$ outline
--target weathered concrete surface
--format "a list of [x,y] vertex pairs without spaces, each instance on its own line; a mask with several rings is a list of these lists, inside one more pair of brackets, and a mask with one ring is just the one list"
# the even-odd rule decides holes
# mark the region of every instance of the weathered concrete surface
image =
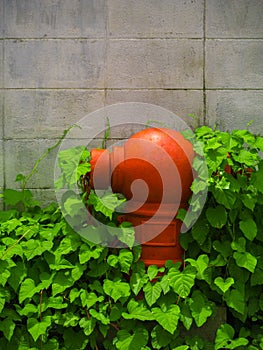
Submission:
[[4,35],[4,19],[3,21],[4,17],[4,3],[2,0],[0,3],[0,19],[1,17],[0,26],[0,35],[2,39]]
[[[6,185],[8,188],[13,187],[19,187],[20,184],[14,183],[17,174],[20,173],[26,175],[32,171],[35,162],[46,150],[46,149],[54,144],[54,140],[36,140],[5,140],[5,150],[6,158],[5,163],[6,167],[5,171],[6,175]],[[37,172],[28,183],[28,188],[53,188],[54,168],[55,158],[56,152],[51,152],[40,164]]]
[[203,61],[202,50],[202,41],[194,40],[167,40],[154,39],[150,40],[140,39],[141,40],[110,40],[108,49],[107,70],[107,86],[111,88],[170,88],[202,88]]
[[208,40],[206,44],[206,88],[219,88],[221,89],[230,88],[244,89],[249,88],[259,88],[263,89],[263,40]]
[[4,88],[4,44],[2,40],[0,40],[0,89]]
[[[31,1],[1,0],[0,5],[0,123],[0,142],[5,150],[5,168],[1,169],[0,184],[6,179],[4,186],[13,187],[17,172],[28,172],[40,154],[58,138],[65,129],[91,112],[109,104],[126,101],[151,103],[162,106],[180,116],[191,126],[195,125],[188,114],[195,114],[200,124],[218,125],[221,129],[244,128],[251,119],[255,120],[251,130],[263,133],[262,99],[263,89],[263,0],[138,0],[37,0]],[[44,188],[44,197],[52,196],[53,180],[53,168],[56,156],[54,151],[43,163],[30,185],[39,195]],[[92,122],[101,127],[105,126],[105,115]],[[76,130],[72,137],[82,139],[90,136]],[[119,138],[125,137],[127,129],[119,128]],[[101,143],[101,134],[94,143]]]
[[118,90],[107,90],[106,104],[110,105],[114,103],[128,102],[132,102],[134,101],[148,103],[152,104],[156,104],[171,111],[177,115],[185,121],[189,125],[195,127],[195,122],[189,114],[194,114],[201,123],[203,115],[203,92],[200,90],[162,90],[164,89],[138,90],[120,89]]
[[263,108],[263,90],[251,90],[247,91],[243,90],[233,91],[214,91],[208,91],[207,96],[207,110],[209,125],[212,126],[217,125],[220,130],[232,130],[238,128],[242,128],[246,129],[249,121],[254,120],[249,129],[256,133],[263,135],[263,118],[262,114]]
[[203,34],[203,10],[204,12],[203,0],[191,0],[181,1],[167,0],[163,1],[157,0],[148,0],[142,1],[132,0],[128,1],[118,0],[108,0],[109,16],[109,33],[111,37],[128,38],[150,38],[159,37],[166,38],[175,37],[198,38],[202,38]]
[[4,139],[3,138],[3,131],[4,127],[3,129],[4,121],[4,94],[3,90],[0,90],[0,106],[3,108],[0,108],[0,140]]
[[209,38],[263,38],[263,2],[260,0],[208,0],[206,3],[206,36]]
[[8,40],[5,44],[5,71],[5,87],[10,88],[103,88],[105,79],[104,74],[104,62],[105,42],[102,40],[74,40],[70,39],[64,40]]
[[61,136],[64,130],[91,112],[104,106],[105,95],[103,90],[99,90],[59,89],[40,89],[34,90],[22,89],[6,90],[5,97],[5,137],[12,139],[24,139],[45,138],[49,139]]
[[105,34],[106,8],[105,0],[68,0],[58,1],[59,0],[32,1],[2,0],[1,3],[5,2],[5,36],[8,38],[41,38],[39,37],[52,38],[77,38],[90,37],[103,38]]

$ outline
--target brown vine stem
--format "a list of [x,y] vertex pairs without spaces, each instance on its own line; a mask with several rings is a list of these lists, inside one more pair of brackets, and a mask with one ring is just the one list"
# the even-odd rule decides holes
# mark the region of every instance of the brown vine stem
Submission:
[[0,258],[1,261],[9,252],[10,251],[25,237],[27,233],[31,231],[31,229],[28,229],[17,241],[4,252]]
[[90,315],[88,309],[85,309],[86,315],[88,319],[90,319]]
[[110,323],[111,326],[118,331],[119,331],[119,327],[115,324],[114,323]]
[[180,295],[179,294],[176,304],[177,306],[180,300]]
[[72,128],[77,127],[81,128],[78,125],[74,124],[67,128],[69,129],[64,130],[63,134],[59,139],[56,144],[46,150],[35,163],[31,172],[25,176],[24,177],[22,181],[22,191],[24,191],[28,182],[30,179],[37,171],[39,164],[43,159],[47,157],[50,152],[60,146],[60,145]]

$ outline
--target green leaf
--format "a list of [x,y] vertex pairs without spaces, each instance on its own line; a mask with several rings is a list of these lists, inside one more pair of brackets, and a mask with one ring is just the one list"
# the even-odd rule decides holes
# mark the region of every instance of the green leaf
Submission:
[[122,313],[119,307],[117,306],[113,306],[110,311],[110,321],[113,321],[114,322],[120,319],[122,315]]
[[239,338],[235,340],[233,340],[234,335],[235,331],[234,331],[233,327],[227,324],[222,324],[218,330],[217,330],[215,342],[215,350],[226,349],[234,349],[240,346],[245,346],[248,344],[248,340],[244,338]]
[[257,234],[257,226],[255,222],[252,218],[248,218],[248,219],[240,221],[239,226],[242,232],[244,233],[245,237],[251,241],[253,241]]
[[5,286],[6,283],[11,274],[11,273],[9,269],[9,265],[7,261],[5,260],[0,260],[0,284],[3,286]]
[[82,318],[79,323],[79,325],[82,329],[83,327],[84,334],[87,336],[91,335],[94,330],[96,323],[96,321],[92,318],[90,319]]
[[151,306],[157,301],[160,296],[162,291],[161,284],[158,282],[157,282],[153,284],[149,283],[143,288],[144,292],[145,299],[148,305]]
[[254,256],[247,252],[234,252],[233,256],[236,262],[236,264],[240,267],[246,268],[248,270],[253,274],[257,264],[257,260]]
[[154,349],[162,349],[164,348],[171,342],[172,338],[171,334],[162,328],[162,327],[158,325],[154,327],[151,333],[152,341],[152,345]]
[[122,350],[134,350],[143,349],[143,347],[147,344],[148,340],[148,333],[146,329],[138,327],[131,333],[127,330],[126,329],[118,331],[117,336],[117,340],[115,344],[117,349]]
[[0,321],[0,329],[3,333],[5,337],[8,341],[10,341],[13,335],[14,331],[16,325],[11,318],[9,318],[9,317],[5,319]]
[[91,316],[95,318],[95,319],[99,321],[104,325],[108,325],[110,323],[110,319],[103,314],[104,313],[99,312],[94,309],[90,309],[89,312]]
[[35,318],[29,318],[27,321],[27,328],[29,332],[35,341],[39,338],[40,335],[44,335],[46,333],[47,329],[51,324],[51,316],[44,316],[40,322]]
[[185,262],[189,262],[191,265],[191,266],[195,267],[198,273],[197,274],[197,278],[201,280],[206,278],[206,276],[204,274],[205,270],[208,268],[209,264],[209,259],[207,255],[203,254],[204,255],[200,255],[197,260],[191,259],[192,258],[185,259]]
[[147,273],[150,280],[151,281],[157,276],[158,272],[159,271],[157,266],[155,265],[150,265],[147,270]]
[[65,214],[69,215],[70,217],[74,217],[79,215],[79,213],[83,210],[84,206],[84,205],[80,197],[78,196],[70,197],[66,198],[63,204],[64,206]]
[[122,222],[118,228],[122,230],[118,232],[118,239],[125,244],[131,249],[135,241],[135,231],[133,225],[129,222]]
[[0,313],[1,313],[4,307],[5,303],[5,298],[0,297]]
[[83,307],[85,307],[89,308],[96,304],[98,302],[102,302],[104,299],[103,295],[98,297],[94,292],[89,292],[86,290],[82,289],[80,293],[80,297],[81,301]]
[[226,223],[227,219],[227,214],[225,208],[221,205],[216,206],[218,207],[213,208],[209,207],[206,211],[206,216],[209,222],[213,227],[221,229]]
[[178,305],[171,305],[164,311],[160,308],[153,308],[152,311],[155,318],[158,323],[167,331],[172,334],[174,333],[177,328],[178,322],[180,315],[180,309]]
[[190,309],[188,302],[183,302],[183,304],[181,306],[180,319],[186,329],[186,330],[190,330],[193,320],[193,318],[191,314]]
[[22,202],[23,203],[30,202],[30,201],[32,198],[32,193],[28,190],[20,191],[12,189],[5,189],[3,192],[4,197],[4,201],[6,205],[14,206]]
[[193,317],[197,326],[200,327],[206,322],[208,317],[212,316],[212,309],[208,302],[207,298],[199,291],[194,291],[192,296],[189,302],[190,309]]
[[82,290],[78,290],[77,288],[72,288],[70,291],[69,295],[69,299],[72,304],[78,297],[79,297]]
[[[75,349],[83,350],[87,348],[87,344],[89,340],[88,338],[89,337],[85,335],[84,332],[79,332],[79,330],[75,332],[74,329],[70,328],[68,328],[63,331],[63,334],[64,344],[68,345],[67,346],[67,350],[77,350]],[[59,350],[61,349],[59,347],[56,349],[54,347],[49,350]]]
[[21,245],[23,249],[25,257],[29,260],[30,260],[36,256],[42,255],[43,253],[44,252],[48,250],[48,251],[52,248],[53,244],[51,241],[44,241],[42,242],[38,240],[32,239],[31,239],[26,242],[22,243]]
[[252,179],[252,183],[262,194],[263,192],[263,165],[262,162],[258,170],[258,171],[253,173],[252,176],[251,181]]
[[111,297],[114,301],[115,302],[119,299],[123,297],[128,297],[130,294],[130,288],[129,284],[125,282],[121,282],[121,280],[119,279],[115,279],[114,281],[108,280],[110,279],[105,279],[103,285],[103,289],[105,293]]
[[252,197],[250,194],[246,193],[246,194],[241,195],[242,203],[243,201],[244,205],[252,211],[254,210],[257,199],[256,197]]
[[106,192],[102,194],[98,192],[97,190],[98,194],[93,191],[92,191],[89,196],[89,197],[88,201],[90,205],[93,205],[94,210],[103,214],[111,220],[112,220],[112,216],[115,211],[115,209],[125,202],[127,200],[124,198],[119,198],[119,195],[115,193],[110,192]]
[[108,264],[113,267],[117,267],[119,263],[119,259],[118,256],[117,256],[113,254],[112,254],[108,256],[107,261]]
[[168,275],[163,275],[160,281],[160,284],[163,291],[164,295],[168,293],[170,289],[170,283]]
[[66,188],[71,189],[76,185],[81,175],[85,175],[86,173],[90,171],[90,164],[88,161],[90,156],[90,152],[83,146],[75,146],[77,147],[72,147],[68,149],[61,150],[58,155],[58,164],[61,169],[61,173],[60,177],[56,180],[55,185],[56,189],[58,190],[62,188]]
[[128,304],[127,307],[128,313],[124,312],[122,314],[123,318],[128,319],[135,319],[143,321],[147,321],[154,320],[154,317],[152,312],[146,308],[144,304],[142,302],[138,302],[134,300],[131,299]]
[[120,249],[118,260],[119,258],[120,270],[123,272],[129,274],[130,270],[133,260],[133,256],[132,252],[127,250],[128,249],[122,249],[121,251]]
[[60,310],[65,308],[69,305],[65,302],[66,300],[61,296],[55,296],[57,297],[49,296],[44,296],[42,300],[42,311],[44,311],[49,308],[54,309],[58,309]]
[[86,270],[86,266],[85,265],[81,265],[77,263],[74,265],[76,265],[71,271],[70,273],[71,277],[72,284],[80,279],[80,277],[84,274],[82,273]]
[[228,277],[225,281],[222,277],[216,277],[214,281],[215,285],[219,287],[222,292],[224,293],[229,290],[230,287],[235,283],[233,278],[232,277]]
[[192,287],[193,287],[195,279],[195,273],[186,269],[182,272],[179,271],[174,268],[171,268],[168,274],[170,281],[170,285],[177,294],[182,298],[186,298],[190,293]]
[[236,197],[235,197],[233,192],[226,189],[226,190],[217,189],[213,191],[214,196],[218,203],[221,204],[228,209],[231,209],[234,205],[236,201]]
[[246,242],[245,238],[241,237],[239,238],[238,239],[238,240],[231,243],[231,246],[233,250],[237,250],[239,252],[245,252],[246,250]]
[[137,264],[137,269],[134,271],[133,272],[130,279],[130,285],[132,290],[135,295],[139,295],[138,294],[142,288],[147,282],[148,281],[148,277],[145,272],[142,261],[141,262]]
[[32,278],[26,278],[21,284],[21,286],[19,292],[19,302],[20,304],[25,300],[28,298],[32,298],[32,297],[38,290],[36,289],[34,280],[30,279]]
[[221,242],[219,241],[214,241],[213,244],[213,248],[218,252],[226,259],[232,254],[232,250],[233,248],[231,246],[231,242],[227,240],[225,240]]
[[192,228],[192,234],[193,238],[197,241],[199,245],[202,245],[205,241],[209,232],[209,226],[207,221],[203,219],[204,220],[198,220],[194,226]]
[[236,311],[241,314],[244,314],[245,310],[245,306],[246,304],[244,298],[244,297],[240,291],[236,289],[234,289],[230,291],[228,295],[227,293],[225,297],[227,305],[232,308]]
[[93,245],[95,246],[91,247],[90,246],[86,244],[82,244],[79,251],[79,260],[80,264],[83,264],[87,262],[91,259],[98,259],[100,256],[104,248],[101,246]]
[[26,304],[24,308],[20,310],[18,310],[19,315],[24,316],[29,316],[31,314],[36,314],[38,311],[38,309],[36,305],[28,303],[29,304]]
[[257,266],[254,272],[251,277],[251,286],[262,285],[263,281],[263,269],[261,269],[261,268]]
[[55,276],[53,281],[52,288],[52,295],[54,296],[62,292],[68,288],[74,283],[71,279],[69,274],[65,275],[65,272],[59,271]]

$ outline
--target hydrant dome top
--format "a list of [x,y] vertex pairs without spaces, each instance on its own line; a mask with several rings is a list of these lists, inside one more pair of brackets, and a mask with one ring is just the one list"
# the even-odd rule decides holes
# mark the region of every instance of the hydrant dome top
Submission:
[[193,160],[194,154],[193,148],[191,143],[187,140],[185,138],[181,133],[175,130],[167,128],[155,128],[147,128],[140,131],[136,133],[129,138],[133,140],[136,138],[146,140],[157,144],[167,150],[176,147],[180,147],[184,153],[188,155],[190,163]]

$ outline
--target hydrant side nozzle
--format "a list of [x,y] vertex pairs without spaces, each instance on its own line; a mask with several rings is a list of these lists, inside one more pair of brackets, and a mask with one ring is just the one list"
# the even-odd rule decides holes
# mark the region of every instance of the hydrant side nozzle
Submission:
[[108,189],[111,184],[111,175],[110,158],[110,154],[108,150],[106,149],[92,149],[91,152],[91,158],[90,162],[91,166],[90,179],[90,183],[91,187],[99,190],[100,189]]

